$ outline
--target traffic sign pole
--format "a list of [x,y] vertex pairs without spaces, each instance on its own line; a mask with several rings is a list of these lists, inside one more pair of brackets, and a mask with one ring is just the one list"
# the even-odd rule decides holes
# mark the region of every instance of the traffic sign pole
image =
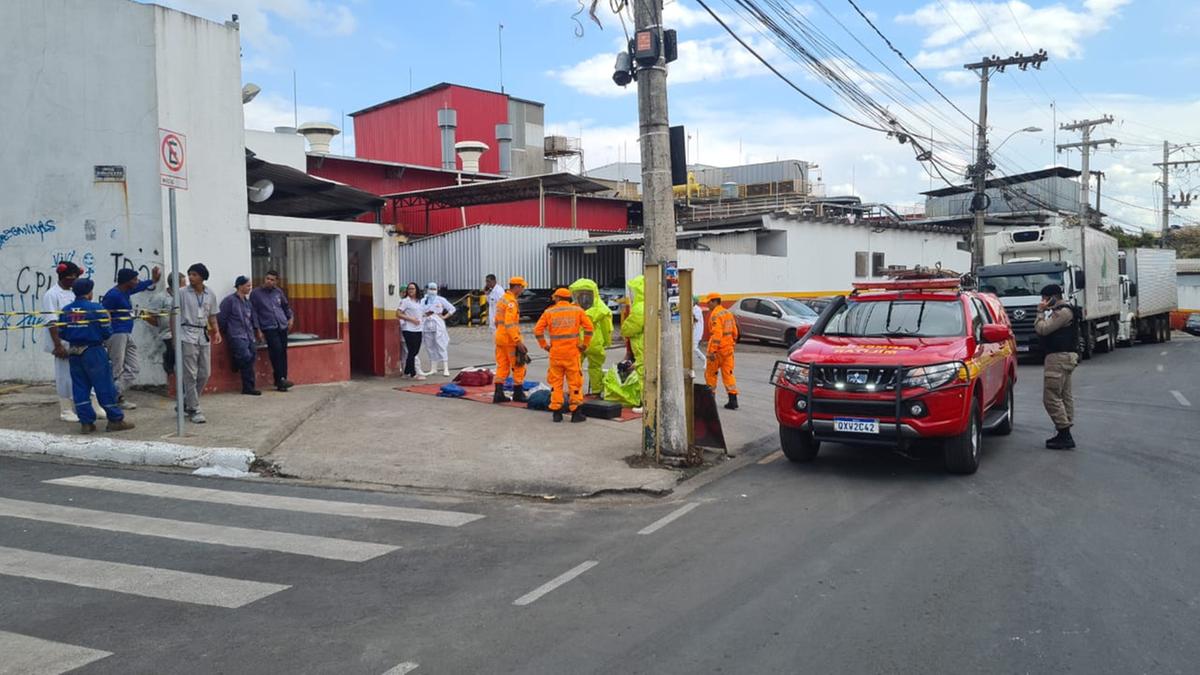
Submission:
[[181,346],[181,297],[186,285],[179,283],[180,272],[177,229],[176,202],[176,191],[173,187],[168,189],[170,232],[171,264],[172,274],[170,281],[175,283],[172,304],[173,345],[175,356],[175,365],[177,436],[183,437],[184,418],[183,356]]

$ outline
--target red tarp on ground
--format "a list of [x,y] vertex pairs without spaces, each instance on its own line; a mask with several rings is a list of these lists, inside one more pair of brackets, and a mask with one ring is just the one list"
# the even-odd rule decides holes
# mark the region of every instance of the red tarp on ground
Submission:
[[[491,404],[494,393],[494,386],[487,386],[483,387],[462,387],[467,392],[463,399],[482,403]],[[442,384],[421,384],[404,387],[394,387],[398,391],[436,396],[440,392]],[[622,408],[621,416],[612,421],[624,422],[641,418],[640,414],[635,413],[629,408]],[[525,403],[508,402],[500,405],[517,408],[528,409]],[[592,400],[598,397],[585,395],[585,400]]]

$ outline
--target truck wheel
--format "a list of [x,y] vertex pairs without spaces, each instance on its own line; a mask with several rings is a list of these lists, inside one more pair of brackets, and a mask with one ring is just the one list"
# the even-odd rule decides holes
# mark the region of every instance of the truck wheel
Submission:
[[1010,435],[1014,428],[1015,404],[1014,395],[1014,388],[1015,384],[1014,379],[1010,377],[1007,382],[1006,389],[1006,404],[1007,415],[1005,421],[996,427],[993,433],[996,435]]
[[810,462],[817,456],[821,442],[814,439],[811,433],[803,430],[780,425],[780,433],[781,449],[788,460],[798,463],[805,463]]
[[960,435],[947,440],[944,447],[944,461],[947,472],[956,474],[967,475],[975,473],[978,469],[982,442],[982,435],[980,419],[980,405],[978,400],[973,400],[967,427]]

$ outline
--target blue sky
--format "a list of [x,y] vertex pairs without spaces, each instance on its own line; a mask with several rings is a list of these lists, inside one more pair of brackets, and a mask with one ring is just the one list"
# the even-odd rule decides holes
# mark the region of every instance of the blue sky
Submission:
[[[408,92],[433,84],[442,81],[499,89],[498,26],[503,23],[504,87],[509,94],[545,102],[548,131],[582,137],[588,167],[636,154],[636,99],[632,87],[624,93],[609,80],[613,58],[624,37],[620,21],[602,0],[598,11],[603,29],[581,13],[582,36],[576,36],[577,0],[164,0],[162,4],[220,21],[236,11],[241,17],[244,79],[263,86],[263,94],[247,107],[247,126],[261,129],[292,122],[292,70],[296,70],[301,123],[319,119],[341,125],[341,115]],[[1079,168],[1079,152],[1054,154],[1053,144],[1079,140],[1075,133],[1051,131],[1056,123],[1111,113],[1116,122],[1096,130],[1096,137],[1115,137],[1123,144],[1094,154],[1092,167],[1106,172],[1104,209],[1131,226],[1157,227],[1157,169],[1163,139],[1178,143],[1200,141],[1200,100],[1194,84],[1200,52],[1192,39],[1200,25],[1200,4],[1189,0],[1008,0],[856,0],[878,27],[941,91],[972,118],[978,113],[978,83],[961,65],[980,56],[1046,48],[1052,61],[1040,72],[1011,71],[995,76],[991,88],[989,124],[994,144],[1018,128],[1037,125],[1044,132],[1016,134],[1001,150],[1004,170],[1034,170],[1056,162]],[[669,0],[665,23],[679,30],[682,51],[669,76],[672,123],[684,123],[693,137],[690,160],[722,165],[787,158],[817,162],[828,194],[856,193],[866,200],[913,205],[932,180],[908,147],[835,118],[795,93],[731,40],[694,0]],[[888,88],[914,88],[928,103],[903,94],[914,113],[905,122],[963,149],[971,146],[969,123],[896,57],[846,0],[794,0],[796,10],[865,67],[861,83],[880,101]],[[793,63],[730,9],[728,0],[707,2],[808,93],[840,110],[849,110],[826,85]],[[1172,177],[1172,187],[1200,189],[1200,175],[1181,171]],[[950,165],[963,164],[964,159],[947,146],[937,153]],[[1182,208],[1173,222],[1196,221],[1197,216]],[[345,135],[347,152],[353,152],[352,128]]]

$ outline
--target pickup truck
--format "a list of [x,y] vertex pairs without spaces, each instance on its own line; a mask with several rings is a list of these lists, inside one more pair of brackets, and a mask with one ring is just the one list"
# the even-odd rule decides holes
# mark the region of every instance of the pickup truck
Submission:
[[956,279],[856,283],[851,295],[836,298],[803,340],[794,347],[787,360],[776,363],[771,376],[782,451],[791,462],[811,462],[816,456],[823,441],[901,447],[927,439],[941,444],[947,471],[968,475],[978,470],[983,433],[1011,434],[1014,422],[1014,386],[1017,374],[1015,337],[1001,301],[992,295],[962,289]]

